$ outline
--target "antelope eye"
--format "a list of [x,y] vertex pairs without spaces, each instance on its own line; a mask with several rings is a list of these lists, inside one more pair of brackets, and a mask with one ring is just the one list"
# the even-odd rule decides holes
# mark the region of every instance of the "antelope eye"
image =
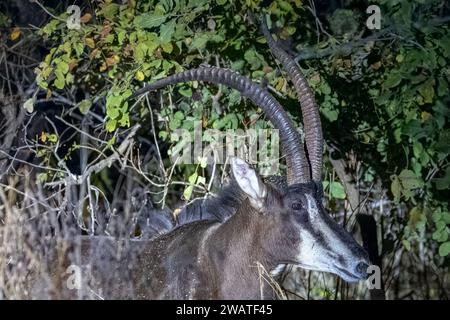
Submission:
[[294,203],[293,203],[291,207],[292,207],[293,210],[301,210],[303,208],[303,204],[300,202],[296,202]]

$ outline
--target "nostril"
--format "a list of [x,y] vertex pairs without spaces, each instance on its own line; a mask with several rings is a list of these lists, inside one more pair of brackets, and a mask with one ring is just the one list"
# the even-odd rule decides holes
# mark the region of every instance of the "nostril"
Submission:
[[369,266],[366,262],[359,262],[356,266],[355,271],[357,272],[355,273],[362,274],[366,274],[367,272],[367,270]]

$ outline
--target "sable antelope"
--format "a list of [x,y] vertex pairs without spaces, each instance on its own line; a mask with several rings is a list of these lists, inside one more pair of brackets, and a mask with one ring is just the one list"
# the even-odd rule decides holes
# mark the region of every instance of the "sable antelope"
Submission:
[[[180,216],[184,223],[180,223],[172,230],[151,240],[130,241],[118,255],[122,242],[107,238],[83,239],[81,255],[90,263],[91,274],[97,281],[95,290],[102,286],[103,281],[114,282],[111,291],[101,293],[106,298],[178,299],[255,299],[276,297],[272,287],[260,279],[257,264],[274,274],[284,265],[293,264],[307,269],[334,273],[349,282],[365,279],[369,262],[367,253],[342,226],[338,225],[327,213],[322,204],[323,193],[321,179],[323,141],[319,113],[313,94],[299,68],[291,57],[276,44],[263,21],[262,29],[271,50],[291,79],[297,93],[304,123],[305,145],[288,115],[275,98],[265,89],[240,74],[226,69],[206,67],[189,70],[157,81],[138,91],[133,97],[170,85],[195,80],[207,83],[226,85],[239,91],[262,109],[275,128],[279,130],[287,166],[287,179],[272,177],[264,180],[245,162],[238,158],[231,159],[231,169],[234,179],[218,196],[185,208]],[[102,265],[99,261],[105,261],[105,257],[112,257],[116,264]],[[113,249],[104,250],[105,246]]]

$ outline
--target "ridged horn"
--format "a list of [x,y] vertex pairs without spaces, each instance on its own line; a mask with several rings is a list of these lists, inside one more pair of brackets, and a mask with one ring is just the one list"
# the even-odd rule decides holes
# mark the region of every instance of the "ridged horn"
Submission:
[[303,74],[293,58],[286,52],[280,48],[270,33],[267,26],[264,13],[261,16],[261,30],[266,39],[271,51],[280,62],[293,83],[301,109],[305,135],[305,140],[313,181],[321,181],[322,164],[323,138],[319,110],[315,100],[314,95],[307,82]]
[[199,81],[216,84],[222,84],[239,91],[244,96],[245,96],[262,109],[275,128],[279,130],[282,144],[283,152],[286,158],[288,184],[304,183],[309,181],[309,167],[305,155],[303,146],[299,142],[300,138],[294,124],[277,100],[268,92],[256,83],[236,72],[226,69],[214,67],[201,67],[201,68],[189,70],[163,78],[145,86],[132,95],[129,99],[133,98],[147,92],[153,91],[167,86],[190,81]]

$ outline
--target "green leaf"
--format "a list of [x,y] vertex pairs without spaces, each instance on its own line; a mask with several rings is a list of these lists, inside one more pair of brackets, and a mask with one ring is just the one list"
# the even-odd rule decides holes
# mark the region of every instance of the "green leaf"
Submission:
[[173,34],[175,30],[176,21],[174,20],[172,20],[167,23],[160,26],[160,37],[159,39],[161,44],[164,44],[170,42],[172,38]]
[[282,0],[277,2],[279,4],[280,8],[287,12],[293,12],[293,8],[291,4],[287,1]]
[[164,60],[162,64],[163,70],[167,72],[173,67],[173,64],[170,62],[166,60]]
[[112,119],[116,119],[120,116],[120,112],[118,108],[114,107],[113,108],[109,108],[107,109],[107,113],[108,117],[110,117]]
[[78,42],[74,44],[73,45],[74,49],[76,53],[77,57],[80,57],[84,50],[84,43],[82,42]]
[[434,93],[434,89],[433,87],[434,83],[434,79],[430,79],[428,80],[417,87],[418,92],[419,92],[424,99],[424,102],[427,103],[432,103],[433,101]]
[[173,118],[169,123],[169,127],[171,130],[175,130],[181,127],[181,121],[177,119]]
[[57,89],[61,89],[60,90],[64,88],[65,84],[65,78],[57,77],[54,81],[54,85]]
[[401,193],[401,188],[400,181],[397,176],[394,176],[392,180],[391,187],[391,191],[394,197],[394,201],[398,203],[400,201]]
[[320,85],[319,90],[325,95],[330,95],[331,93],[331,89],[329,85],[326,83],[324,82]]
[[126,30],[121,29],[117,34],[118,44],[121,45],[122,45],[127,35],[127,34]]
[[402,242],[406,250],[409,251],[411,250],[411,245],[410,241],[406,240],[402,240]]
[[46,173],[40,173],[37,175],[37,179],[39,183],[43,183],[47,182],[48,178],[48,174]]
[[423,151],[423,147],[421,143],[417,141],[415,141],[413,145],[413,151],[414,155],[416,158],[420,158]]
[[403,124],[402,133],[408,136],[415,138],[416,140],[427,136],[429,134],[428,133],[419,120],[414,119],[410,121],[407,121],[409,122]]
[[167,43],[165,43],[161,45],[162,48],[164,52],[171,54],[173,50],[173,46],[171,42]]
[[189,200],[191,198],[193,190],[193,185],[190,185],[186,187],[183,193],[183,196],[185,200]]
[[333,109],[327,108],[322,108],[321,111],[327,119],[331,122],[333,122],[337,120],[339,115],[338,111]]
[[134,18],[134,23],[137,27],[144,28],[151,28],[159,26],[163,23],[164,23],[167,18],[167,15],[157,15],[150,13],[145,13],[138,16]]
[[334,198],[341,199],[345,199],[346,197],[345,191],[343,186],[340,182],[334,181],[332,183],[331,181],[330,188],[331,196]]
[[411,161],[411,167],[416,175],[416,176],[420,176],[421,174],[422,169],[422,165],[418,162],[416,158],[412,158]]
[[432,239],[438,242],[446,242],[448,240],[449,236],[449,235],[446,229],[438,231],[435,231],[432,235]]
[[244,60],[236,60],[231,63],[231,69],[237,71],[243,70],[241,69],[243,68],[245,63]]
[[48,138],[49,142],[56,143],[58,139],[58,136],[55,134],[52,134],[48,135]]
[[439,255],[443,257],[447,256],[450,252],[450,241],[448,241],[446,242],[441,244],[439,248]]
[[244,59],[251,65],[251,69],[254,70],[255,70],[259,69],[262,65],[263,58],[256,52],[254,48],[251,48],[244,53]]
[[437,222],[442,219],[443,215],[441,211],[439,210],[437,211],[435,211],[432,215],[432,220],[435,222]]
[[193,174],[189,176],[188,180],[190,184],[195,184],[198,176],[198,174],[199,173],[195,172]]
[[166,131],[159,131],[159,134],[158,135],[161,139],[166,140],[167,140],[168,134],[168,132]]
[[405,169],[400,173],[399,178],[400,180],[403,188],[407,190],[411,190],[419,188],[423,185],[423,182],[421,178],[417,177],[415,173],[414,172],[410,170]]
[[65,83],[68,84],[72,84],[74,80],[74,76],[70,73],[67,73],[65,79]]
[[119,125],[122,127],[129,127],[130,125],[129,113],[124,113],[120,119],[119,121]]
[[388,76],[386,80],[385,80],[383,84],[384,88],[388,89],[393,88],[399,85],[402,79],[401,74],[397,71],[392,71]]
[[437,92],[438,96],[442,97],[443,96],[446,94],[447,94],[448,88],[447,82],[442,78],[440,78],[438,83],[438,87]]
[[174,118],[181,121],[182,119],[183,121],[185,117],[183,112],[182,111],[178,111],[174,114]]
[[107,109],[109,109],[115,107],[120,107],[121,104],[123,100],[123,98],[120,94],[116,92],[108,96],[106,101],[106,105]]
[[443,221],[447,224],[450,224],[450,212],[444,212],[442,213],[442,217]]
[[114,3],[110,3],[106,4],[102,7],[101,14],[109,20],[114,20],[115,17],[117,17],[117,14],[119,10],[119,5]]
[[192,89],[190,87],[184,86],[180,88],[179,91],[180,94],[186,97],[191,97],[192,95]]
[[92,105],[92,102],[88,99],[86,99],[82,101],[78,104],[78,107],[81,113],[85,115],[87,114],[90,109]]
[[445,225],[446,225],[445,221],[441,220],[440,219],[437,223],[436,221],[436,231],[441,231],[445,229]]
[[209,38],[207,34],[203,34],[199,36],[198,36],[192,41],[191,46],[194,49],[198,49],[196,50],[202,49],[204,48]]
[[137,61],[140,62],[144,62],[149,49],[147,45],[144,43],[139,43],[135,48],[134,52],[134,56]]
[[117,124],[117,120],[113,119],[109,119],[106,124],[106,129],[108,132],[112,132],[116,130]]
[[54,20],[50,20],[50,22],[43,27],[42,32],[48,36],[50,36],[57,28],[60,23],[60,21],[56,19],[52,19]]

